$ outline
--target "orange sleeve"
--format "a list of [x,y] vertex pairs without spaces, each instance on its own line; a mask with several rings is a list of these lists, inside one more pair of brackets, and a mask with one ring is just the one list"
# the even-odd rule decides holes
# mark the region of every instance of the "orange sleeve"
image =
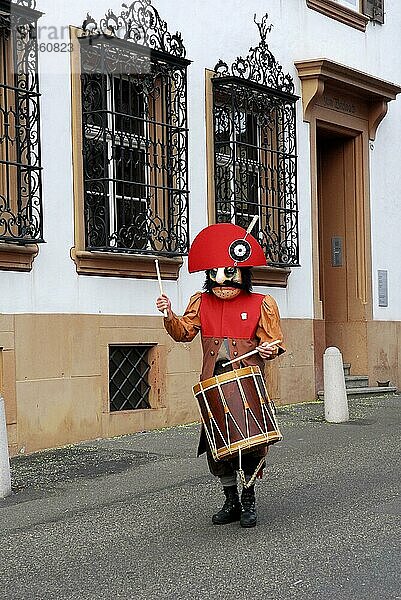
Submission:
[[276,354],[271,357],[273,358],[285,352],[285,346],[281,327],[279,310],[276,302],[272,296],[268,295],[264,297],[261,308],[261,314],[256,332],[256,336],[260,341],[260,343],[267,342],[271,342],[278,339],[282,341],[278,345]]
[[200,314],[201,292],[196,292],[191,298],[183,316],[179,317],[173,313],[173,318],[170,320],[164,319],[164,325],[167,332],[175,341],[182,342],[189,342],[193,340],[199,331],[201,326],[200,323]]

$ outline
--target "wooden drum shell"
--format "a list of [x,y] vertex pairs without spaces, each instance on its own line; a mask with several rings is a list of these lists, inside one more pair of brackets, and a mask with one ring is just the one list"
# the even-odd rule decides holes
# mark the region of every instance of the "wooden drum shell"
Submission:
[[282,437],[275,417],[274,410],[269,398],[260,369],[256,366],[249,366],[225,373],[200,382],[193,387],[193,392],[199,407],[201,418],[212,454],[215,460],[226,459],[237,455],[239,450],[244,451],[262,445],[267,445],[280,441]]

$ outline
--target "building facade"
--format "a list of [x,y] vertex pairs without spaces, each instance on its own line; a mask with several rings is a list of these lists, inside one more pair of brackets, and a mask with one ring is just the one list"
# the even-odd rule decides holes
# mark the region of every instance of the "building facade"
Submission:
[[56,3],[46,0],[0,1],[0,9],[0,392],[5,397],[10,450],[16,454],[93,438],[119,435],[198,420],[198,411],[190,389],[198,379],[201,360],[200,343],[176,344],[166,334],[154,304],[159,291],[154,260],[158,259],[165,292],[171,297],[175,312],[182,313],[191,294],[203,286],[203,274],[188,275],[186,258],[191,240],[208,224],[231,221],[246,227],[256,214],[259,218],[254,233],[265,250],[269,267],[254,269],[254,291],[273,294],[279,305],[288,352],[265,368],[270,395],[280,404],[314,400],[322,384],[322,356],[326,346],[338,346],[353,373],[368,375],[371,385],[382,379],[401,386],[401,272],[397,258],[401,253],[398,157],[401,153],[401,62],[399,35],[401,8],[395,0],[274,0],[268,2],[136,0],[123,6],[116,0]]

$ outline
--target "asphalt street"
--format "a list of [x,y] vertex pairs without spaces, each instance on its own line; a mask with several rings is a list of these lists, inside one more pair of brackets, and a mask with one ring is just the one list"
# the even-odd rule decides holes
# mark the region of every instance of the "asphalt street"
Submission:
[[5,600],[154,600],[242,599],[401,600],[400,451],[401,395],[350,401],[350,422],[336,425],[324,423],[322,403],[316,403],[279,408],[278,417],[285,439],[270,450],[266,477],[257,484],[258,527],[242,530],[238,523],[222,526],[212,526],[211,515],[224,501],[217,481],[209,475],[204,457],[195,458],[199,426],[194,425],[91,442],[12,459],[13,495],[0,502],[0,599]]

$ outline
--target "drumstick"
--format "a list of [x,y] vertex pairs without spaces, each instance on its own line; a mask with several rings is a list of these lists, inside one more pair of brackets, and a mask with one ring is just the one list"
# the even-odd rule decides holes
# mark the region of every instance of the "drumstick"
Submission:
[[[164,292],[163,291],[161,276],[159,267],[159,263],[158,259],[155,259],[155,263],[158,280],[160,292],[161,297],[162,296]],[[167,309],[164,309],[163,312],[164,317],[168,317],[168,314]]]
[[[256,349],[229,361],[222,364],[222,367],[225,367],[241,360],[257,353],[258,352],[258,348],[256,348]],[[264,347],[264,348],[268,348],[276,345],[282,341],[283,340],[277,339],[270,343],[265,346]]]
[[259,216],[257,215],[255,215],[252,220],[247,230],[246,229],[246,234],[244,237],[245,240],[247,236],[249,234],[250,234],[256,223],[259,218]]

